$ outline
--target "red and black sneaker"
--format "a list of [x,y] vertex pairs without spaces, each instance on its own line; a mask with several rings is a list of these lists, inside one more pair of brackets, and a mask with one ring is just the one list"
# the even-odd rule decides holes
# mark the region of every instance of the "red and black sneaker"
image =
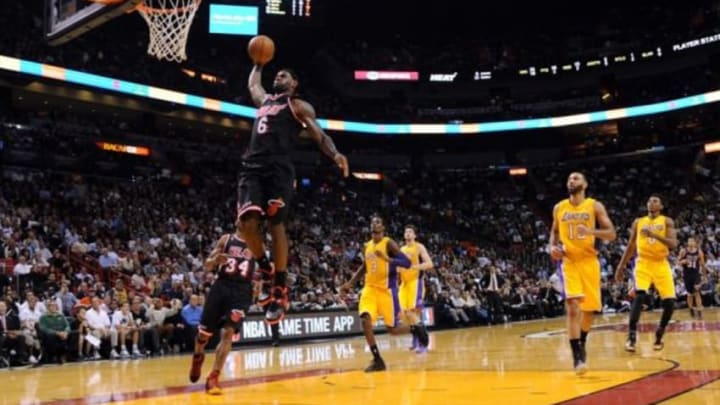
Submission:
[[220,372],[213,370],[208,377],[206,381],[206,393],[210,395],[222,395],[222,390],[219,383],[219,378]]
[[201,375],[202,371],[202,366],[204,361],[204,357],[205,357],[204,353],[194,353],[192,360],[192,365],[190,370],[189,377],[190,382],[194,383],[198,381]]

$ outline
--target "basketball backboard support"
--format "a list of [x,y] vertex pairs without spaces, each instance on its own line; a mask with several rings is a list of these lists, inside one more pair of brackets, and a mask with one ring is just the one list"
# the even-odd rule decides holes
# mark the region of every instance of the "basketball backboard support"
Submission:
[[44,11],[45,39],[49,45],[55,46],[68,42],[96,28],[110,20],[120,16],[136,8],[144,0],[113,0],[99,1],[77,0],[44,0]]

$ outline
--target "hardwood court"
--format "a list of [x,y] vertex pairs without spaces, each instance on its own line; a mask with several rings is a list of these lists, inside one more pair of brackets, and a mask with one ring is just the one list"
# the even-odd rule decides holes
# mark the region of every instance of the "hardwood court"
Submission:
[[626,316],[599,317],[588,342],[590,373],[578,378],[570,369],[571,361],[562,319],[435,332],[431,337],[431,351],[423,356],[409,351],[410,338],[380,337],[381,351],[390,370],[367,375],[361,371],[370,361],[362,337],[284,346],[279,348],[252,347],[232,352],[223,372],[224,395],[216,397],[204,394],[204,380],[212,361],[212,355],[207,358],[202,383],[188,384],[189,355],[140,360],[108,361],[0,371],[0,404],[97,404],[101,403],[144,404],[363,404],[548,404],[552,403],[591,404],[595,403],[640,404],[664,402],[671,404],[698,403],[703,404],[720,403],[720,360],[717,355],[720,344],[720,312],[706,311],[704,321],[691,321],[685,311],[680,311],[666,335],[666,348],[661,352],[652,351],[652,333],[659,315],[645,313],[636,355],[624,352],[623,346],[626,335]]

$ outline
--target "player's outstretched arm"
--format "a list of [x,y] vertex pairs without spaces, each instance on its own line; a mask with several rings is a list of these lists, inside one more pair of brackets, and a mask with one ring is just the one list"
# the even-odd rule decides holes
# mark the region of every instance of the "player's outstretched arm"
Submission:
[[249,76],[248,81],[248,87],[253,103],[256,107],[260,107],[265,99],[266,95],[266,92],[262,86],[262,65],[255,64]]
[[349,166],[347,158],[341,153],[337,149],[333,141],[323,130],[316,121],[316,114],[314,108],[308,103],[299,99],[292,99],[291,101],[293,110],[299,120],[306,126],[306,130],[301,132],[301,137],[309,138],[315,141],[321,151],[335,162],[342,171],[344,177],[348,177],[349,173]]
[[618,282],[624,282],[624,272],[627,265],[631,257],[636,253],[636,249],[637,227],[638,220],[636,219],[632,225],[630,238],[628,244],[616,269],[615,276],[615,280]]
[[227,260],[227,256],[223,254],[225,248],[230,236],[229,234],[224,234],[218,241],[215,247],[204,263],[204,267],[206,271],[213,271],[219,265],[223,264]]

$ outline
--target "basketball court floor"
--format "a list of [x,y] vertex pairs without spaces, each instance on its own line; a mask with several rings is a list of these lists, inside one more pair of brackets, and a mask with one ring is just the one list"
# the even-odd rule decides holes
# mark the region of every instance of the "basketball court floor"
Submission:
[[239,348],[232,352],[223,371],[223,396],[207,396],[204,391],[204,379],[212,364],[212,355],[206,359],[203,381],[189,385],[187,378],[190,356],[186,355],[141,360],[107,361],[0,371],[0,404],[100,404],[104,403],[169,405],[188,404],[283,404],[304,405],[327,404],[424,404],[627,404],[715,404],[720,403],[720,311],[706,311],[704,321],[694,321],[682,310],[670,326],[663,352],[652,351],[652,337],[658,315],[645,313],[636,355],[622,350],[626,332],[626,316],[599,317],[588,341],[590,371],[583,377],[576,376],[570,368],[570,354],[561,318],[500,326],[459,329],[431,333],[431,352],[419,355],[409,351],[410,338],[379,336],[380,347],[389,369],[385,372],[367,374],[362,371],[371,358],[361,337],[280,346]]

